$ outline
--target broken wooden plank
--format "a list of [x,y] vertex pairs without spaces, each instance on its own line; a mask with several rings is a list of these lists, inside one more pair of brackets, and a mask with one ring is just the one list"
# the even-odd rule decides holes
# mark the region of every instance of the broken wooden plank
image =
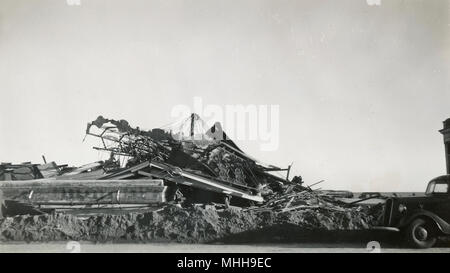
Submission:
[[289,207],[295,198],[295,196],[293,196],[288,202],[285,207],[285,209]]
[[213,180],[186,171],[179,168],[175,169],[162,163],[156,162],[151,162],[150,166],[156,168],[160,170],[166,170],[174,174],[171,176],[166,176],[166,179],[178,183],[183,183],[187,182],[192,183],[192,187],[230,195],[253,201],[258,202],[263,202],[264,200],[261,196],[253,195],[249,193],[232,187]]
[[66,174],[54,177],[53,178],[53,179],[58,180],[95,180],[101,178],[105,175],[105,171],[102,169],[98,169],[88,172],[86,172],[74,174]]
[[52,161],[53,162],[45,163],[47,164],[38,165],[37,168],[40,172],[43,178],[48,178],[56,176],[60,174],[59,170],[56,163]]
[[146,161],[137,165],[120,171],[106,175],[106,176],[99,178],[103,180],[108,179],[115,179],[115,177],[118,177],[124,174],[137,172],[138,171],[151,165],[149,161]]
[[161,203],[166,201],[165,195],[166,187],[161,179],[153,180],[148,179],[144,180],[109,180],[105,181],[97,180],[58,180],[43,179],[39,180],[22,181],[0,182],[0,189],[3,193],[5,200],[12,200],[34,204],[61,204],[65,205],[84,204],[140,204]]
[[321,207],[319,206],[303,205],[298,205],[300,206],[296,206],[289,208],[280,210],[282,211],[280,212],[286,212],[299,209],[313,209]]
[[100,161],[96,162],[95,162],[83,165],[63,175],[73,175],[77,174],[91,171],[96,170],[103,167],[103,162]]

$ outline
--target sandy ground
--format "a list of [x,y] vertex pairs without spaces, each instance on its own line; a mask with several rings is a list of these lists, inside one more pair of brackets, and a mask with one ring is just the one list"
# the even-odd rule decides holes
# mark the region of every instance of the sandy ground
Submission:
[[385,245],[381,244],[379,249],[373,250],[365,244],[361,243],[313,243],[291,244],[257,244],[253,245],[223,244],[187,244],[165,243],[137,244],[96,244],[88,242],[83,242],[79,243],[73,242],[59,242],[55,243],[6,243],[0,244],[0,253],[68,253],[72,252],[91,253],[111,253],[116,252],[125,253],[129,252],[138,253],[170,253],[174,252],[183,253],[214,253],[218,252],[223,253],[372,253],[450,253],[450,246],[441,246],[434,248],[422,250],[417,249],[397,248],[391,245]]

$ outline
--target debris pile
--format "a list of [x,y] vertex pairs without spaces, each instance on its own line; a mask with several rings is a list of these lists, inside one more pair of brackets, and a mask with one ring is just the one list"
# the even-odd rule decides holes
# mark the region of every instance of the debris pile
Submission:
[[278,230],[289,227],[295,230],[343,230],[366,229],[376,222],[376,213],[363,206],[343,203],[338,197],[352,197],[352,193],[340,191],[328,191],[314,190],[304,184],[300,175],[289,179],[290,167],[283,168],[263,163],[243,152],[226,134],[218,122],[209,128],[195,113],[186,119],[164,128],[158,128],[147,131],[131,127],[127,121],[108,119],[100,116],[86,127],[86,135],[98,138],[102,144],[94,149],[109,152],[109,160],[95,162],[78,167],[70,167],[52,162],[41,165],[28,163],[18,165],[0,164],[0,236],[0,240],[21,240],[38,241],[71,239],[97,241],[139,240],[189,242],[209,242],[248,232],[255,234],[264,229]]
[[0,181],[26,180],[28,180],[54,177],[62,174],[67,171],[72,170],[65,165],[58,165],[54,162],[47,163],[43,164],[33,164],[30,162],[25,162],[20,164],[4,163],[0,163]]
[[271,210],[279,212],[285,212],[306,209],[320,209],[332,211],[344,211],[348,210],[345,208],[346,204],[328,196],[326,193],[322,193],[319,191],[303,190],[298,192],[279,194],[271,199],[267,200],[266,203],[261,206],[254,208],[248,208],[255,210]]
[[[87,125],[86,134],[92,136],[100,138],[102,142],[102,147],[94,147],[94,149],[111,152],[111,161],[118,156],[127,157],[127,167],[131,167],[146,161],[163,163],[172,168],[177,167],[205,177],[213,183],[227,184],[233,187],[244,188],[252,194],[257,194],[260,185],[278,186],[289,180],[288,174],[284,177],[276,176],[272,172],[290,171],[290,167],[282,168],[262,163],[243,152],[226,134],[219,123],[215,123],[210,129],[203,129],[208,126],[198,115],[192,114],[189,118],[181,121],[164,130],[160,128],[146,131],[131,127],[127,121],[106,119],[101,116]],[[185,130],[187,126],[189,131]]]

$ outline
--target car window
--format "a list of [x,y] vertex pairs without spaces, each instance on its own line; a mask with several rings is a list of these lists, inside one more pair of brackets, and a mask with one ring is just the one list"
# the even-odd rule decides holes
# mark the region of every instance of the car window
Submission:
[[448,193],[448,183],[444,182],[440,182],[435,181],[431,182],[430,182],[427,188],[426,193],[426,194],[441,193]]
[[448,184],[446,183],[436,183],[433,191],[435,193],[447,193],[448,191]]

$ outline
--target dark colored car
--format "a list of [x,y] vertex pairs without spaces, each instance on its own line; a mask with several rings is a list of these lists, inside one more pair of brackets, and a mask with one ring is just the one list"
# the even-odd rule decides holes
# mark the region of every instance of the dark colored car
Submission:
[[381,229],[397,231],[404,233],[407,242],[411,246],[418,248],[428,248],[434,246],[438,237],[450,235],[450,195],[449,191],[450,179],[450,175],[444,175],[431,180],[428,185],[425,196],[421,197],[390,198],[385,202]]

